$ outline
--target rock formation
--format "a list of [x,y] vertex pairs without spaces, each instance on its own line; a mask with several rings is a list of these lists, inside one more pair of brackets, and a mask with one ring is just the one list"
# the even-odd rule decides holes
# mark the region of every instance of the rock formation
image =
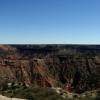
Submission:
[[60,87],[66,90],[67,91],[74,91],[79,93],[89,90],[100,88],[100,46],[98,45],[92,45],[88,46],[82,45],[84,46],[78,45],[8,45],[1,45],[0,48],[0,86],[2,86],[2,84],[6,82],[7,83],[13,82],[18,83],[23,83],[27,85],[28,86],[32,85],[36,86],[45,87]]

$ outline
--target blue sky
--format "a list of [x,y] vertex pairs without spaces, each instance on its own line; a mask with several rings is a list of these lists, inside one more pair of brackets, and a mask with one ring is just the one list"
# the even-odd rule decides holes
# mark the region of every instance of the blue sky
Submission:
[[0,43],[3,44],[29,44],[53,44],[51,43],[58,44],[100,44],[100,0],[0,0]]

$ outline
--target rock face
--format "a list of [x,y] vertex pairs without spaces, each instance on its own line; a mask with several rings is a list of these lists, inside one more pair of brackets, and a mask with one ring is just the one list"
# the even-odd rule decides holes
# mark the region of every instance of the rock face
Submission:
[[[82,45],[84,46],[78,45],[8,45],[1,45],[0,48],[0,86],[5,83],[15,82],[16,83],[23,83],[27,85],[28,86],[32,85],[36,86],[47,87],[60,87],[68,91],[83,92],[87,90],[90,90],[100,88],[100,46],[98,45],[92,45],[88,46]],[[6,49],[6,50],[4,49],[5,47]]]

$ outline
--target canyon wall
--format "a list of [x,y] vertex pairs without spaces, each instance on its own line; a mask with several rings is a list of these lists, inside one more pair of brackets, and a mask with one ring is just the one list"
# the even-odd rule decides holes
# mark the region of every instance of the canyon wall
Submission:
[[2,45],[4,46],[0,46],[0,86],[5,83],[11,83],[11,82],[24,84],[27,86],[31,86],[31,85],[35,86],[46,87],[60,87],[66,90],[66,91],[85,92],[83,91],[90,90],[100,88],[100,46],[98,45],[91,46],[71,45],[8,45]]

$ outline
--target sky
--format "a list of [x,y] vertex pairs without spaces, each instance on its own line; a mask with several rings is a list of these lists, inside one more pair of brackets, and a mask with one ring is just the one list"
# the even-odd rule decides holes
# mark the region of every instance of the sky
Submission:
[[100,0],[0,0],[0,44],[100,44]]

